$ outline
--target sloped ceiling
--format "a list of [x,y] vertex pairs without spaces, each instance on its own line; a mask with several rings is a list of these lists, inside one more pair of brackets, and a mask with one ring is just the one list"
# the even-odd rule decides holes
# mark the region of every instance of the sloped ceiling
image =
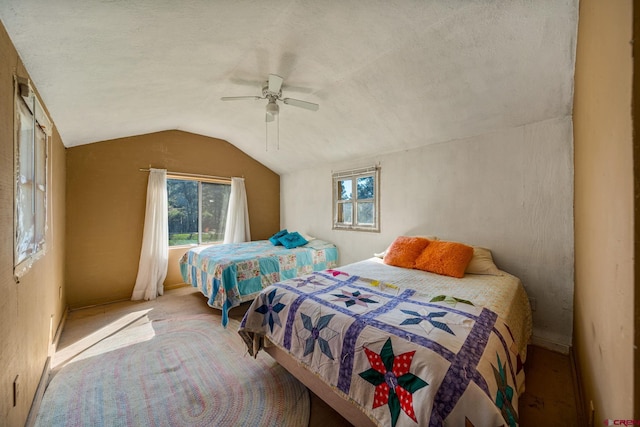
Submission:
[[[325,162],[329,163],[408,149],[564,116],[571,115],[578,0],[421,0],[417,1],[191,0],[1,0],[0,17],[45,102],[67,147],[174,128],[226,140],[280,174]],[[280,148],[265,151],[264,101],[221,102],[220,96],[259,95],[269,72],[284,77],[283,95],[320,104],[317,113],[283,104],[280,108]]]

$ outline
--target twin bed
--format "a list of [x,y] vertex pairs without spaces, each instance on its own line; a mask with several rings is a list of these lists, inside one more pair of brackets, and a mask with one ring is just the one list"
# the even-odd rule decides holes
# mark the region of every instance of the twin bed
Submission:
[[279,281],[296,277],[316,271],[336,267],[338,258],[338,251],[334,244],[318,239],[312,239],[303,246],[288,249],[281,245],[276,246],[268,240],[195,247],[186,252],[180,261],[180,269],[184,282],[198,288],[208,300],[209,306],[222,310],[222,322],[225,327],[228,320],[228,310],[244,302],[253,300],[263,288]]
[[419,425],[509,425],[518,425],[518,394],[524,390],[523,364],[526,357],[526,347],[531,331],[531,312],[525,291],[519,279],[504,272],[494,275],[467,274],[460,279],[418,270],[389,266],[376,257],[372,259],[287,280],[265,288],[248,309],[239,331],[252,355],[263,349],[354,425],[414,426]]

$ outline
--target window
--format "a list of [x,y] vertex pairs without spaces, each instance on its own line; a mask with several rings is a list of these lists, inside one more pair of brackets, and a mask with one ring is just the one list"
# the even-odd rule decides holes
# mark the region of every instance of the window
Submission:
[[333,229],[342,229],[368,231],[379,231],[379,168],[374,166],[369,168],[352,170],[340,172],[333,174]]
[[43,255],[46,249],[47,211],[47,163],[48,141],[51,134],[52,125],[30,85],[27,79],[15,77],[15,152],[14,171],[15,175],[14,222],[15,237],[14,246],[14,273],[17,278],[21,277],[39,257]]
[[183,177],[179,179],[168,177],[167,181],[168,203],[169,246],[221,243],[224,239],[225,227],[231,187],[231,181],[217,180],[187,179]]

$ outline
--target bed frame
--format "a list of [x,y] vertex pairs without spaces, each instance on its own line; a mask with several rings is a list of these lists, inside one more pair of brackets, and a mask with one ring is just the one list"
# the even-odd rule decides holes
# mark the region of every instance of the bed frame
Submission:
[[339,395],[328,385],[321,381],[310,371],[301,366],[296,360],[283,350],[276,346],[269,343],[263,349],[282,366],[321,399],[348,421],[355,426],[367,427],[376,425],[369,417],[353,404]]

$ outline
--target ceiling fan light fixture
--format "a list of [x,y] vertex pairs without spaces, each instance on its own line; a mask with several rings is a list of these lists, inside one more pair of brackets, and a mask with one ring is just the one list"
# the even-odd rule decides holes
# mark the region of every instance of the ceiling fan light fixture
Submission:
[[267,104],[267,110],[265,116],[265,150],[268,151],[274,150],[279,150],[279,115],[278,113],[279,109],[278,105],[274,103]]
[[265,116],[265,121],[268,123],[272,122],[276,119],[277,115],[272,114],[268,112],[267,112]]
[[279,112],[279,107],[276,103],[275,100],[270,100],[266,107],[266,111],[268,115],[269,114],[273,116],[277,115]]

